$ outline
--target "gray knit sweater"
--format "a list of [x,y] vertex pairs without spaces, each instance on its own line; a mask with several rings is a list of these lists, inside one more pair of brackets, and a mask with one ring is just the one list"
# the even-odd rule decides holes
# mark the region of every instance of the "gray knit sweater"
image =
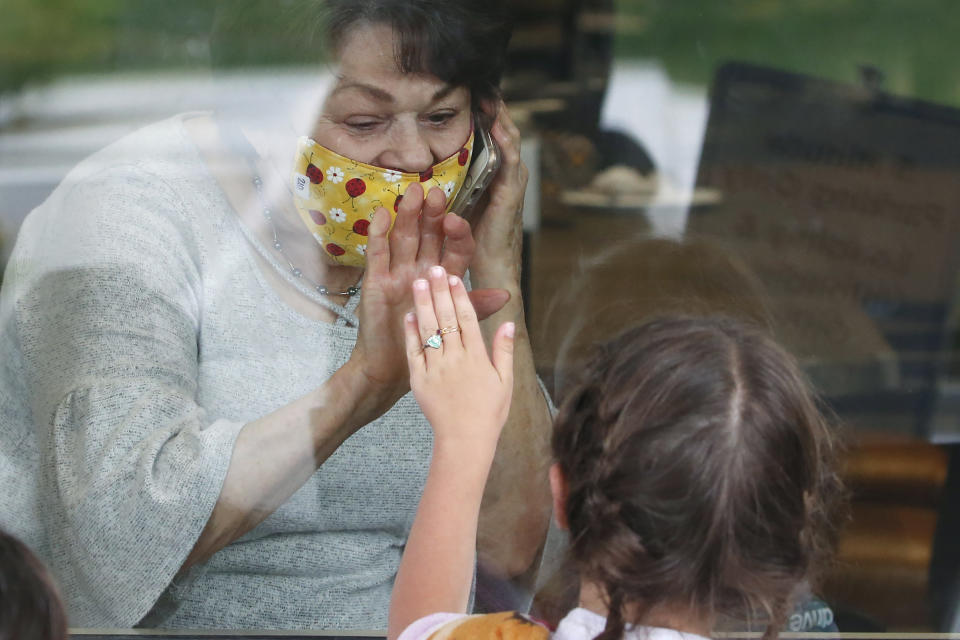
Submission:
[[223,483],[235,439],[243,426],[321,385],[348,357],[356,337],[354,299],[334,325],[307,319],[286,306],[264,280],[251,251],[271,256],[249,236],[206,169],[178,117],[144,128],[83,161],[24,223],[6,273],[0,311],[0,525],[27,539],[51,565],[67,600],[72,627],[127,627],[139,623],[174,627],[384,629],[391,585],[425,477],[431,450],[431,432],[411,395],[346,441],[308,482],[265,522],[183,578],[170,584],[208,519]]

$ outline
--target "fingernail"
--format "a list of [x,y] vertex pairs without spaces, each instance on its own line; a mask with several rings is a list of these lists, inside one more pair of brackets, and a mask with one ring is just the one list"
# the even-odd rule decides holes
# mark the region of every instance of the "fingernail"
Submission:
[[421,290],[425,290],[428,288],[428,284],[427,280],[423,279],[416,279],[413,284],[416,289]]
[[416,319],[415,313],[413,312],[408,312],[405,316],[405,321],[408,323],[414,323]]
[[443,268],[440,266],[433,266],[430,270],[431,275],[438,277],[442,277],[445,273]]
[[514,322],[507,322],[505,328],[505,335],[509,338],[513,338],[515,334],[516,327]]
[[452,288],[458,285],[460,281],[458,277],[454,275],[450,275],[448,279],[449,284]]

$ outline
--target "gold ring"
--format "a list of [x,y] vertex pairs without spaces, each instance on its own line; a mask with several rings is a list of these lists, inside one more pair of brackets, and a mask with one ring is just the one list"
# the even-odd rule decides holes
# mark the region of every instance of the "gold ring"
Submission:
[[458,332],[461,329],[458,327],[445,327],[437,330],[437,335],[445,335],[445,334]]

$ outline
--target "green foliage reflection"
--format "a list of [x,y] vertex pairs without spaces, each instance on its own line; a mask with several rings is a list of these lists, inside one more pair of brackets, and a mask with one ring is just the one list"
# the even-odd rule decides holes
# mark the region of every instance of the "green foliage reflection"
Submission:
[[617,57],[661,60],[673,79],[696,84],[708,84],[716,67],[726,61],[739,60],[842,81],[858,81],[861,64],[878,68],[885,76],[884,87],[894,93],[952,105],[960,104],[960,72],[954,39],[960,31],[960,3],[953,0],[708,0],[692,2],[684,0],[617,0]]
[[[954,35],[960,32],[960,3],[953,0],[616,0],[614,25],[617,57],[660,61],[676,81],[707,85],[718,65],[729,60],[740,60],[846,81],[857,81],[860,65],[876,67],[886,76],[885,87],[896,93],[948,104],[960,104],[960,66],[956,62]],[[4,9],[0,27],[0,92],[17,89],[25,83],[67,73],[159,68],[192,68],[308,64],[322,59],[317,26],[321,0],[3,0]],[[514,0],[519,10],[525,3],[535,5],[543,0]]]

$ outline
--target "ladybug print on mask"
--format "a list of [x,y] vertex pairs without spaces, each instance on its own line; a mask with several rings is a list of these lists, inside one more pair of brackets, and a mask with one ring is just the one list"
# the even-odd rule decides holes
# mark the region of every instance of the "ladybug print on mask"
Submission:
[[307,165],[306,171],[306,175],[312,184],[319,184],[323,182],[323,173],[321,169],[312,163]]
[[352,178],[345,184],[345,189],[349,197],[351,203],[356,209],[355,199],[363,194],[366,190],[366,183],[360,178]]
[[294,202],[303,222],[328,254],[339,264],[366,267],[366,246],[370,223],[368,215],[383,204],[389,209],[392,203],[392,218],[396,215],[404,193],[411,184],[431,182],[443,188],[449,205],[464,182],[473,148],[474,135],[472,130],[465,144],[452,155],[422,172],[412,173],[362,163],[342,156],[308,138],[300,138],[294,169],[293,184],[309,182],[311,188],[295,190]]
[[347,235],[349,237],[354,234],[357,234],[365,237],[369,235],[370,219],[362,218],[354,222],[351,233]]

